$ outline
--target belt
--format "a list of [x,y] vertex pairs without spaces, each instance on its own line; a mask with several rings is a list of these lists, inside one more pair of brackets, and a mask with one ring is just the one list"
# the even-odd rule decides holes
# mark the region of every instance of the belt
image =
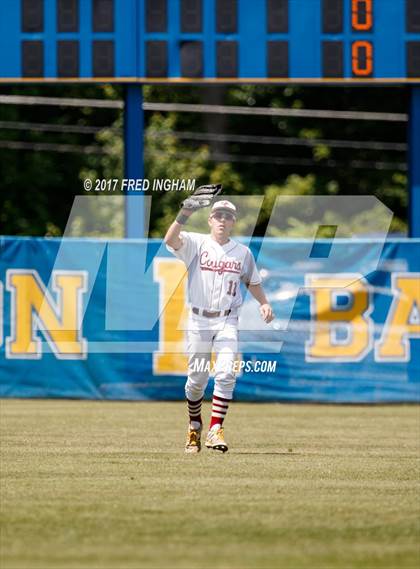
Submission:
[[205,309],[201,309],[196,307],[192,307],[192,311],[194,314],[203,316],[209,318],[215,318],[221,316],[227,316],[231,313],[231,309],[226,310],[222,311],[218,311],[212,312],[213,311],[208,311]]

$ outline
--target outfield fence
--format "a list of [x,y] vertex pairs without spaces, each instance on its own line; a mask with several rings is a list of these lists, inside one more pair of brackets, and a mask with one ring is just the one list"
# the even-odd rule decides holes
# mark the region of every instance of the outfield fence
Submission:
[[[159,239],[138,240],[65,239],[2,237],[0,243],[0,396],[138,400],[177,400],[183,398],[186,366],[187,293],[185,267],[170,254]],[[277,317],[268,327],[260,320],[257,303],[243,290],[245,298],[239,318],[240,338],[235,399],[245,401],[310,401],[348,403],[420,402],[420,240],[396,239],[318,240],[315,248],[312,240],[271,239],[243,239],[255,254],[266,292]]]

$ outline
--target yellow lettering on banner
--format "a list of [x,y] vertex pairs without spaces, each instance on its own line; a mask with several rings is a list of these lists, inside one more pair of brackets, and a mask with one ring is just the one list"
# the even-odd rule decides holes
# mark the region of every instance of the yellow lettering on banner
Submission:
[[[311,301],[311,337],[305,346],[306,361],[320,360],[333,361],[360,361],[371,348],[371,334],[372,322],[369,316],[373,309],[370,305],[370,297],[367,283],[360,274],[324,275],[306,275],[306,286],[310,287]],[[347,295],[348,301],[345,306],[338,306],[335,301],[336,296]],[[346,331],[346,336],[344,340],[335,338],[336,332],[340,329]]]
[[420,273],[393,273],[392,280],[393,299],[383,331],[381,338],[376,342],[375,349],[377,361],[410,361],[410,338],[420,338]]
[[82,295],[86,290],[87,276],[86,272],[70,271],[53,271],[52,280],[52,289],[57,295],[57,302],[54,301],[50,293],[35,270],[7,270],[7,288],[11,293],[11,337],[6,340],[6,354],[8,358],[32,358],[39,359],[42,355],[42,345],[37,335],[37,331],[41,331],[58,359],[79,359],[87,356],[86,341],[81,337]]
[[186,306],[187,271],[185,265],[176,259],[156,258],[154,262],[154,280],[159,283],[160,316],[159,321],[159,352],[153,353],[153,373],[157,374],[186,375],[188,360],[186,350],[184,325],[187,321],[188,316]]

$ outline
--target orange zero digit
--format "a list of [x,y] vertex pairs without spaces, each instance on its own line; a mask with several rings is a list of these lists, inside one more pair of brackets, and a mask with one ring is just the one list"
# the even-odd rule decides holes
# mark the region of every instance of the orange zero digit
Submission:
[[373,48],[372,43],[368,41],[363,41],[362,40],[353,42],[352,47],[352,71],[354,76],[361,77],[367,77],[372,75],[373,71]]
[[352,0],[352,26],[353,30],[360,31],[368,31],[372,30],[373,22],[373,0]]

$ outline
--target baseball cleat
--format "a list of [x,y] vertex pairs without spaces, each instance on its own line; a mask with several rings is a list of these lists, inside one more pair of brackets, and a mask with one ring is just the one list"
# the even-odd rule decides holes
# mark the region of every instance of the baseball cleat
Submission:
[[221,426],[217,428],[212,428],[208,433],[205,443],[205,447],[220,451],[224,453],[229,449],[224,439],[224,430]]
[[193,429],[189,427],[187,434],[187,438],[185,448],[185,453],[190,454],[198,453],[201,449],[201,429]]

